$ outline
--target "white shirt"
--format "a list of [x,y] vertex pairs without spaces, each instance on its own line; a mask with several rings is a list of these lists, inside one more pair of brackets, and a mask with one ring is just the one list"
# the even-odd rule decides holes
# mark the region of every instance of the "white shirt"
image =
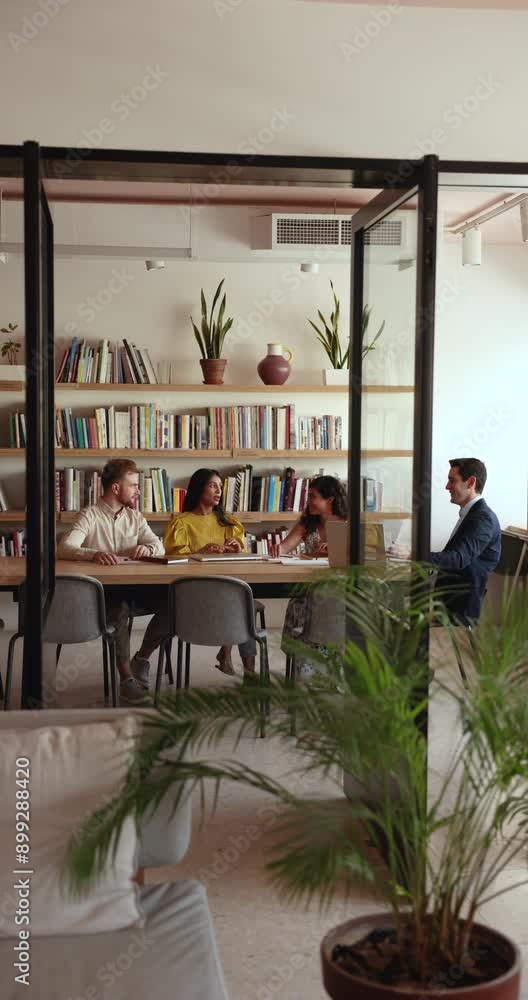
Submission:
[[57,548],[58,558],[74,560],[91,560],[97,551],[109,551],[119,555],[129,555],[137,545],[146,545],[151,555],[164,555],[163,543],[154,533],[140,512],[127,507],[115,512],[100,498],[96,504],[86,508],[79,513],[70,530],[61,536]]
[[482,495],[477,495],[460,508],[459,515],[454,527],[448,540],[449,541],[451,540],[459,528],[463,520],[467,515],[470,509],[478,502],[482,499]]

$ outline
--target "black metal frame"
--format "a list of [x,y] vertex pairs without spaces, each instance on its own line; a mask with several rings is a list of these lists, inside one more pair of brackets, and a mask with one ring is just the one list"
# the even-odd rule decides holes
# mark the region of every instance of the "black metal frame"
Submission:
[[53,268],[53,226],[41,179],[41,162],[39,146],[34,142],[24,143],[24,212],[26,376],[26,538],[28,555],[26,569],[27,597],[27,617],[31,624],[25,636],[22,683],[22,708],[38,708],[42,705],[43,643],[44,628],[55,585],[54,443],[54,349]]
[[366,231],[415,195],[418,199],[418,234],[416,300],[415,381],[413,484],[413,558],[424,561],[429,559],[430,547],[432,419],[437,207],[438,179],[438,158],[428,155],[408,176],[405,190],[383,191],[352,217],[351,276],[353,306],[350,318],[350,358],[348,490],[350,509],[350,528],[348,542],[349,564],[358,565],[361,561],[361,468],[362,414],[362,325],[364,274],[364,240]]

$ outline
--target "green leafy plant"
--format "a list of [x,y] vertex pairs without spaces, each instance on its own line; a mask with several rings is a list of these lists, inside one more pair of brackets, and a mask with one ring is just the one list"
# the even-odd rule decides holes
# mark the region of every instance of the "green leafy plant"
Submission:
[[[205,785],[212,781],[216,800],[221,782],[229,780],[260,789],[284,804],[268,866],[272,878],[293,900],[318,896],[326,904],[337,892],[357,890],[358,882],[373,886],[390,911],[398,949],[398,975],[425,988],[455,964],[465,968],[475,942],[472,936],[479,907],[507,890],[495,884],[507,865],[525,853],[528,842],[528,803],[525,790],[528,777],[528,619],[525,596],[518,593],[504,609],[501,628],[484,620],[470,648],[472,683],[468,690],[434,681],[432,696],[439,694],[453,706],[453,748],[441,778],[427,785],[427,741],[422,724],[428,709],[428,631],[433,621],[450,627],[440,601],[430,593],[429,568],[414,565],[405,599],[396,606],[393,596],[398,571],[382,580],[357,568],[327,580],[344,609],[353,639],[322,653],[302,646],[295,650],[315,663],[320,673],[303,687],[293,687],[278,677],[267,685],[181,691],[160,701],[158,713],[146,722],[146,735],[138,745],[125,790],[90,818],[81,837],[72,842],[69,877],[77,892],[100,874],[128,814],[138,822],[161,802],[170,787],[177,801],[198,785],[204,803]],[[308,798],[295,793],[287,781],[277,781],[243,762],[218,760],[218,742],[232,732],[234,744],[257,730],[263,698],[268,703],[267,736],[290,742],[290,713],[294,712],[304,751],[296,763],[295,787],[318,787],[323,780],[334,780],[337,796]],[[351,799],[342,796],[342,772],[353,776],[361,792]],[[476,960],[469,973],[475,983],[486,981],[487,972]],[[451,630],[451,643],[459,644],[456,630]]]
[[[349,347],[344,351],[341,345],[339,333],[340,309],[340,301],[336,295],[333,283],[330,280],[334,304],[334,308],[328,321],[319,309],[318,314],[322,326],[319,326],[310,319],[309,323],[315,331],[320,342],[325,350],[333,369],[349,368]],[[375,345],[385,326],[384,320],[370,344],[366,344],[365,341],[371,316],[372,308],[365,305],[362,314],[361,334],[362,338],[362,359],[371,351],[375,349]]]
[[217,318],[214,317],[215,309],[220,297],[225,278],[221,280],[216,290],[209,317],[204,292],[201,288],[201,329],[198,329],[191,316],[191,320],[195,337],[200,349],[203,359],[220,359],[225,338],[233,324],[233,318],[225,319],[226,299],[225,292],[219,305]]
[[[0,350],[0,354],[3,359],[7,356],[8,362],[11,365],[16,365],[18,353],[21,348],[21,344],[12,339],[10,339],[3,343]],[[18,328],[18,324],[9,323],[7,327],[0,328],[0,332],[8,335],[13,333]]]

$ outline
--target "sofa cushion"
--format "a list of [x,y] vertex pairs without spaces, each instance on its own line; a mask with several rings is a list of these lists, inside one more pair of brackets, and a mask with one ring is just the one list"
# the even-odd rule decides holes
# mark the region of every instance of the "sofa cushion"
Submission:
[[72,897],[65,887],[64,866],[70,840],[94,810],[100,807],[123,787],[138,724],[132,715],[124,714],[121,718],[94,724],[44,726],[32,729],[1,729],[0,734],[0,787],[3,805],[0,821],[1,866],[0,871],[0,937],[24,937],[23,931],[29,930],[32,935],[89,934],[142,924],[137,898],[137,888],[132,880],[136,870],[137,838],[133,819],[126,820],[117,848],[96,885],[80,897]]
[[145,916],[145,927],[92,935],[35,938],[31,943],[31,964],[27,987],[14,982],[13,941],[0,941],[0,973],[2,981],[2,1000],[18,1000],[23,995],[26,1000],[146,1000],[167,1000],[179,997],[189,1000],[228,1000],[219,960],[204,887],[196,881],[182,881],[142,889],[141,906]]

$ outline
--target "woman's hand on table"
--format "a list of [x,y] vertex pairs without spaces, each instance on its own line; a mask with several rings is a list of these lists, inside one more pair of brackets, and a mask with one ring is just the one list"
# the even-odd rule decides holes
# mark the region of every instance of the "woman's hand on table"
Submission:
[[242,546],[240,542],[235,538],[231,538],[226,541],[222,550],[226,553],[236,553],[242,551]]
[[324,557],[328,556],[328,547],[326,542],[322,542],[319,546],[315,553],[315,557]]
[[215,543],[209,543],[200,549],[199,548],[198,553],[205,553],[203,554],[212,553],[222,553],[225,547]]

